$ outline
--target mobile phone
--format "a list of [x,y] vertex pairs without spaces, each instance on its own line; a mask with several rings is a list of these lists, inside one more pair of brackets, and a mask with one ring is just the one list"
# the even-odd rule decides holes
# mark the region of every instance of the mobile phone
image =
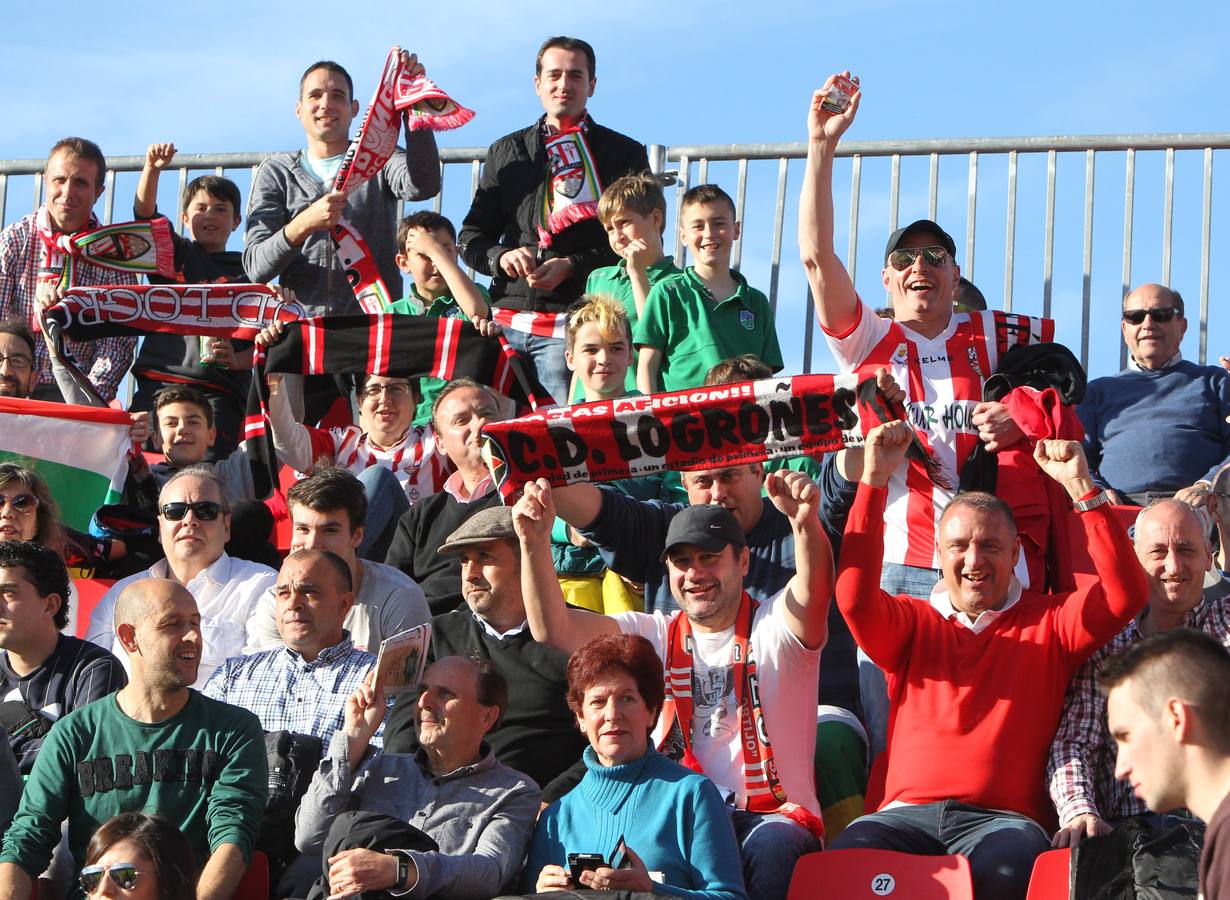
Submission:
[[631,868],[631,861],[628,854],[628,849],[623,835],[621,835],[611,855],[611,859],[610,868],[617,869]]
[[567,859],[570,872],[570,877],[574,884],[580,885],[580,874],[586,871],[593,871],[606,865],[606,860],[601,854],[591,853],[569,853]]

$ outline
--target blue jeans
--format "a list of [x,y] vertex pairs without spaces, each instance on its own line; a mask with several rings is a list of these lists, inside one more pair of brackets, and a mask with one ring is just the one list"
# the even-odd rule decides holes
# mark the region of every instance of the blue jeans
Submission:
[[358,476],[366,494],[368,505],[363,538],[357,549],[357,555],[362,558],[384,563],[385,556],[399,520],[410,507],[409,498],[391,470],[374,465],[363,470]]
[[822,849],[819,841],[807,830],[786,816],[774,814],[760,814],[742,810],[732,810],[732,820],[740,847],[743,872],[748,896],[757,900],[785,900],[795,865],[800,856]]
[[[860,648],[858,652],[859,687],[864,719],[870,742],[870,752],[872,758],[885,750],[887,743],[887,727],[889,704],[885,675]],[[902,594],[927,599],[942,576],[939,570],[915,567],[892,563],[884,563],[882,568],[881,589],[893,595]]]
[[571,374],[564,357],[565,341],[559,339],[527,334],[506,328],[504,335],[512,347],[517,350],[522,362],[554,399],[557,405],[567,405]]
[[[856,819],[833,842],[832,849],[864,848],[889,850],[920,855],[963,854],[970,863],[974,894],[976,900],[1022,900],[1026,895],[1035,858],[1050,847],[1049,839],[1040,826],[1023,816],[980,808],[952,801],[898,807]],[[1013,777],[1006,769],[1003,777]]]

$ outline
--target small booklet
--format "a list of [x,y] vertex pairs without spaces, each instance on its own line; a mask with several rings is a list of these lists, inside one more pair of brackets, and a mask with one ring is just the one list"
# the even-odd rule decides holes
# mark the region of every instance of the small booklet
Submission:
[[431,635],[431,623],[425,623],[381,641],[373,683],[382,687],[386,698],[417,688],[424,672]]

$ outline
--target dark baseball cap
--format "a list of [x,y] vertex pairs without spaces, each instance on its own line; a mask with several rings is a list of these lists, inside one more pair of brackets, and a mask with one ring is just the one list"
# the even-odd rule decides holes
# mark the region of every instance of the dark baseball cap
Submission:
[[668,528],[661,560],[665,561],[670,550],[677,545],[691,544],[708,551],[720,551],[730,544],[740,548],[746,546],[746,538],[742,528],[732,514],[724,507],[707,504],[686,507],[673,517]]
[[888,240],[884,255],[884,261],[886,265],[889,256],[907,236],[915,232],[922,231],[929,233],[939,241],[939,245],[944,247],[955,260],[956,247],[952,237],[933,221],[928,219],[920,219],[904,227],[893,231]]
[[458,527],[437,550],[439,554],[451,554],[459,551],[464,547],[496,540],[518,540],[512,521],[511,508],[504,506],[495,506],[477,512]]

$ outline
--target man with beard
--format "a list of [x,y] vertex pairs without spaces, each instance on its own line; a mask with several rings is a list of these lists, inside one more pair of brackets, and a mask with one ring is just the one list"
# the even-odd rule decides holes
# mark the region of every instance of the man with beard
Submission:
[[69,845],[77,871],[84,862],[87,844],[97,824],[123,811],[142,810],[165,815],[185,835],[202,869],[196,897],[217,900],[230,899],[246,868],[266,800],[267,767],[260,721],[248,711],[207,699],[189,688],[196,679],[202,644],[200,619],[193,596],[177,582],[151,578],[133,583],[123,591],[116,605],[115,634],[133,664],[128,686],[59,720],[48,734],[25,789],[17,815],[5,835],[0,860],[0,898],[24,900],[30,896],[33,878],[45,869],[67,819]]

